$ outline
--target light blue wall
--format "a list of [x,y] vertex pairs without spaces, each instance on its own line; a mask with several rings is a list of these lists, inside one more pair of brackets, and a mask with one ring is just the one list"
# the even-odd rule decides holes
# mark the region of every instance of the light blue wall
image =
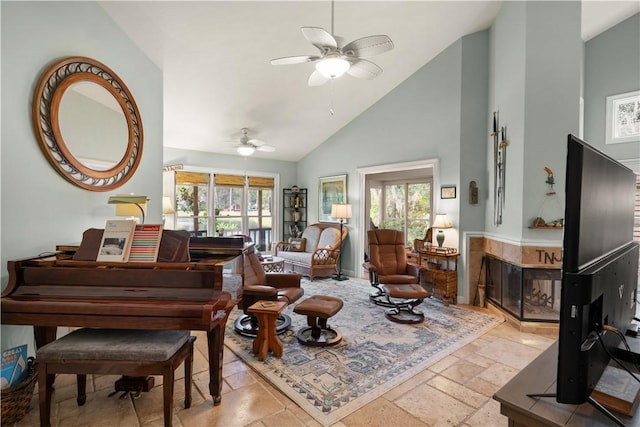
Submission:
[[[488,116],[487,112],[488,98],[489,60],[489,31],[482,31],[463,38],[462,43],[462,59],[461,121],[459,165],[460,174],[458,190],[459,223],[462,230],[472,232],[484,231],[486,205],[488,201],[488,179],[487,166],[484,160],[487,154],[487,146],[485,142],[488,126]],[[478,204],[469,204],[469,181],[475,181],[479,190]]]
[[[162,73],[110,19],[98,4],[91,2],[4,2],[0,3],[1,11],[2,99],[1,164],[0,179],[2,202],[0,246],[2,271],[2,288],[7,284],[7,261],[55,250],[56,244],[80,242],[83,230],[92,227],[103,227],[106,219],[114,217],[114,207],[107,204],[108,197],[113,194],[133,192],[148,195],[151,199],[148,222],[161,221],[162,169]],[[72,185],[65,180],[49,165],[38,145],[31,125],[31,101],[38,78],[48,64],[61,58],[75,55],[88,56],[106,64],[118,74],[132,93],[141,112],[144,134],[144,142],[142,159],[134,177],[115,192],[91,192]],[[29,342],[33,352],[31,328],[2,325],[2,349]]]
[[[636,14],[609,30],[588,41],[585,45],[585,119],[584,132],[585,140],[617,160],[640,159],[640,142],[634,142],[605,145],[605,102],[607,96],[614,95],[640,89],[640,14]],[[635,172],[640,173],[640,168]]]
[[[524,242],[539,241],[555,241],[560,244],[563,234],[562,230],[538,230],[529,228],[535,217],[542,216],[547,222],[564,217],[564,199],[567,134],[572,133],[578,135],[581,86],[580,77],[582,68],[581,9],[580,2],[570,1],[540,2],[527,2],[525,99],[524,106],[524,145],[521,177],[522,181],[522,238]],[[547,175],[543,167],[550,167],[554,172],[556,196],[546,196],[551,189],[546,183]]]
[[[526,24],[526,2],[503,2],[501,9],[490,31],[489,64],[489,100],[487,116],[487,130],[485,136],[487,143],[487,152],[486,163],[489,176],[488,200],[486,205],[485,230],[492,234],[519,239],[521,234],[522,214],[522,169],[523,159],[525,82]],[[491,114],[498,110],[499,126],[507,126],[507,135],[512,144],[507,148],[506,191],[506,202],[502,224],[497,227],[494,223],[494,139],[489,134],[492,128],[492,118]]]
[[[491,30],[490,57],[489,111],[499,111],[499,126],[507,126],[506,194],[502,225],[494,225],[493,185],[494,181],[493,138],[489,137],[487,163],[491,178],[490,201],[487,205],[485,231],[500,238],[519,243],[560,244],[562,237],[562,230],[529,230],[532,219],[540,215],[548,222],[564,216],[564,172],[567,134],[578,132],[579,101],[581,91],[582,43],[580,36],[581,11],[579,2],[542,2],[505,2]],[[545,195],[550,189],[545,182],[547,177],[543,167],[549,167],[555,172],[557,199],[550,199]]]

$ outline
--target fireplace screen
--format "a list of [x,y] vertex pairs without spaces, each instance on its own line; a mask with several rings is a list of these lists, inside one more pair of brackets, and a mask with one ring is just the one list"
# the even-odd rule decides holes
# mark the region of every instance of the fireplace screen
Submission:
[[487,257],[485,261],[487,266],[485,279],[487,296],[490,300],[520,320],[529,321],[559,322],[560,303],[561,270],[557,269],[528,268],[515,265],[493,257]]

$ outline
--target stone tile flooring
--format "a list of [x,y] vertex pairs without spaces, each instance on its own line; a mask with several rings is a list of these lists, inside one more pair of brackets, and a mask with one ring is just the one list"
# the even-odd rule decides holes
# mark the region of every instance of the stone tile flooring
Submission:
[[[439,426],[492,427],[507,426],[507,419],[500,414],[499,404],[491,398],[497,390],[555,341],[556,336],[520,332],[509,324],[504,323],[343,419],[334,427],[371,426]],[[214,408],[208,393],[208,364],[206,360],[206,335],[197,332],[193,379],[194,383],[192,408],[183,409],[184,388],[183,367],[177,369],[174,396],[174,416],[173,423],[174,427],[209,426],[248,426],[253,427],[316,426],[321,425],[289,399],[262,379],[225,347],[223,375],[224,379],[222,404]],[[90,426],[154,427],[163,425],[161,376],[155,378],[156,387],[136,399],[129,398],[119,399],[119,395],[108,397],[117,376],[88,376],[87,385],[88,396],[85,406],[77,407],[76,400],[75,376],[59,375],[53,398],[51,422],[53,427]],[[39,426],[38,398],[36,393],[32,401],[31,410],[16,426]]]

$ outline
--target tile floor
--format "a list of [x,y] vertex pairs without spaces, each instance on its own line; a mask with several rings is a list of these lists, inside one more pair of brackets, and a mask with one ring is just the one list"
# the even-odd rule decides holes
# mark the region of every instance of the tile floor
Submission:
[[[334,427],[371,426],[473,426],[490,427],[507,426],[507,419],[499,413],[499,404],[491,398],[498,389],[555,341],[554,333],[544,334],[523,333],[506,322],[469,344],[335,424]],[[263,380],[225,347],[223,375],[224,379],[222,404],[214,408],[208,393],[208,364],[206,360],[206,338],[201,332],[197,334],[194,368],[193,404],[190,409],[183,409],[184,383],[182,379],[177,379],[174,395],[174,416],[173,423],[174,427],[209,426],[249,426],[253,427],[320,426],[317,422],[284,395]],[[129,427],[163,426],[161,377],[156,377],[156,387],[136,399],[129,398],[119,399],[119,395],[108,397],[118,376],[87,376],[87,403],[81,407],[76,406],[75,376],[62,375],[57,378],[53,400],[51,422],[54,427],[88,426]],[[36,393],[31,404],[31,410],[16,426],[39,426],[38,398]],[[175,375],[183,379],[184,369],[179,367]]]

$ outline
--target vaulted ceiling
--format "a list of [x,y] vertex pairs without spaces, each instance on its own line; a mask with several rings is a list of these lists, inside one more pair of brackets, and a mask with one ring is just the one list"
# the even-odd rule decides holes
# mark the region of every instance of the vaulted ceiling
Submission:
[[[239,140],[243,126],[249,128],[249,137],[264,141],[276,148],[273,153],[257,152],[253,156],[292,161],[301,159],[462,36],[489,28],[501,6],[500,1],[335,1],[334,32],[346,42],[369,35],[386,34],[394,41],[395,49],[370,59],[385,70],[380,76],[372,80],[361,80],[347,75],[319,87],[308,87],[307,80],[315,66],[311,63],[282,66],[271,66],[270,59],[287,56],[315,54],[319,51],[303,37],[299,27],[316,26],[331,30],[331,1],[104,1],[99,3],[122,29],[163,72],[164,86],[164,146],[236,155],[233,145],[224,142]],[[583,7],[583,39],[588,39],[638,11],[640,7],[638,1],[587,1]]]

